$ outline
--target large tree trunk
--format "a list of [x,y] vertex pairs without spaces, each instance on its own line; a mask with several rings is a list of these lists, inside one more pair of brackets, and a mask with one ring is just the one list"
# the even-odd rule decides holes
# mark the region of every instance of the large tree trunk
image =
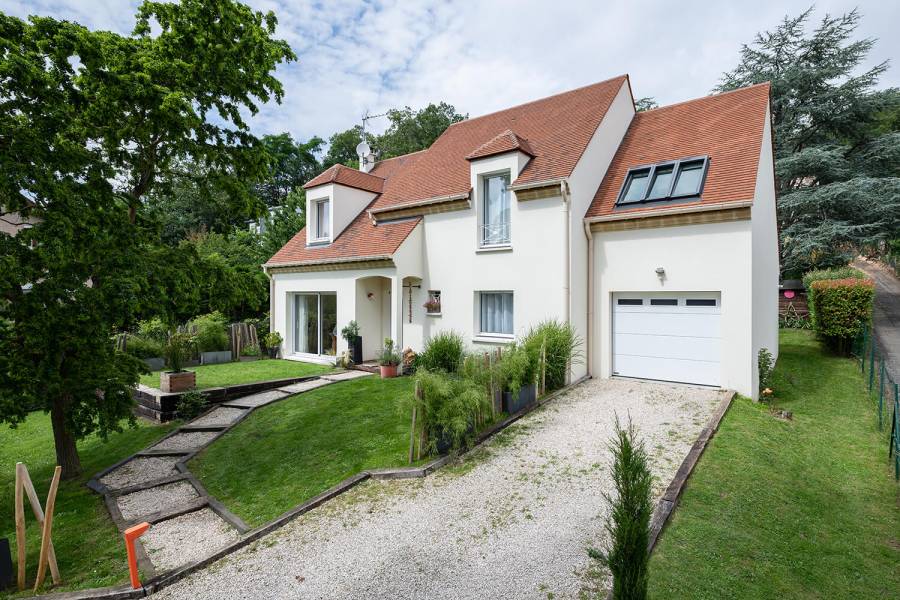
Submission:
[[75,436],[67,429],[65,416],[66,409],[72,400],[66,394],[54,400],[51,410],[51,420],[53,429],[57,461],[58,465],[62,467],[62,478],[71,479],[79,475],[82,470],[77,450]]

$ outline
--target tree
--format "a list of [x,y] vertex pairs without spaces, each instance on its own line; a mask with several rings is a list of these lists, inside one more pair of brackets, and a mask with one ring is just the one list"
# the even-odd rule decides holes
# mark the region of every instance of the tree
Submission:
[[260,264],[264,263],[277,252],[306,225],[305,210],[306,201],[304,189],[300,188],[288,194],[285,201],[279,209],[271,212],[265,222],[265,227],[260,242]]
[[289,132],[276,135],[267,135],[262,138],[263,144],[271,159],[269,175],[257,187],[257,193],[267,206],[272,207],[282,204],[290,192],[301,187],[306,182],[313,178],[323,169],[317,157],[325,142],[316,135],[306,142],[294,142]]
[[654,97],[643,97],[634,101],[636,111],[641,112],[657,108],[659,106]]
[[[322,168],[326,169],[336,164],[341,164],[353,168],[358,168],[359,163],[356,151],[356,146],[360,143],[362,134],[362,127],[358,125],[347,130],[333,134],[329,139],[329,145],[328,150],[323,161]],[[367,139],[372,143],[372,137],[367,135]]]
[[444,102],[436,104],[430,104],[422,109],[415,111],[408,107],[401,109],[392,109],[387,112],[387,118],[391,121],[388,129],[381,135],[375,137],[374,146],[380,153],[381,158],[389,158],[414,152],[428,148],[451,124],[464,120],[468,116],[457,113],[455,107]]
[[775,30],[758,34],[752,45],[743,45],[739,66],[723,75],[720,92],[770,80],[781,250],[783,271],[796,274],[814,268],[845,264],[862,248],[880,246],[899,235],[900,213],[900,137],[897,133],[897,116],[900,105],[900,93],[895,89],[875,91],[879,77],[889,67],[886,61],[864,71],[860,67],[876,43],[873,39],[852,40],[861,15],[855,10],[837,17],[826,15],[810,34],[805,30],[812,8],[793,18],[786,17]]
[[133,323],[138,313],[155,310],[171,318],[179,301],[196,295],[189,273],[180,268],[185,254],[160,243],[158,228],[144,199],[183,160],[204,167],[208,186],[222,191],[234,210],[244,210],[255,202],[251,185],[266,174],[267,157],[259,141],[250,134],[243,114],[256,112],[258,102],[282,99],[282,87],[273,74],[277,64],[296,58],[286,43],[273,38],[276,19],[234,1],[182,0],[176,3],[145,1],[138,10],[136,28],[131,36],[91,31],[75,23],[36,16],[24,21],[0,13],[0,193],[5,209],[35,219],[37,224],[14,237],[0,234],[0,419],[14,425],[27,417],[27,407],[38,405],[51,413],[57,459],[67,478],[81,472],[75,441],[95,431],[104,437],[131,417],[131,391],[141,367],[137,360],[115,351],[109,339],[112,333]]

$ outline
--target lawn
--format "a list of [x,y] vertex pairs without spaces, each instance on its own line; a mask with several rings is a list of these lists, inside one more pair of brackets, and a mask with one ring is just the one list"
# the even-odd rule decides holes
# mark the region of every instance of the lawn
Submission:
[[[111,435],[107,444],[94,435],[78,443],[84,473],[76,480],[62,482],[59,487],[53,524],[53,539],[63,584],[56,590],[69,590],[118,584],[127,581],[127,564],[124,544],[105,507],[102,497],[89,490],[84,484],[92,475],[148,445],[168,432],[173,425],[154,425],[147,421],[139,420],[137,429],[127,429],[123,433]],[[55,453],[49,415],[35,411],[16,430],[0,424],[0,537],[10,538],[14,565],[17,551],[15,544],[14,501],[15,464],[22,461],[26,464],[39,497],[44,505],[55,463]],[[40,544],[40,531],[26,498],[27,575],[30,587],[36,574]],[[44,591],[48,586],[51,578],[48,573]]]
[[412,391],[412,379],[407,377],[383,380],[374,376],[332,384],[258,410],[189,463],[192,472],[198,476],[210,493],[253,526],[266,522],[345,479],[368,468],[404,465],[407,460],[410,422],[408,416],[397,411],[397,398]]
[[[207,388],[278,379],[316,375],[332,370],[331,366],[278,359],[261,360],[226,363],[193,367],[188,369],[196,372],[197,387],[201,389]],[[159,371],[142,375],[140,381],[143,385],[159,388]]]
[[662,598],[900,598],[900,490],[887,463],[887,435],[878,432],[857,362],[825,354],[810,332],[789,330],[781,333],[781,350],[774,381],[777,407],[794,412],[792,422],[772,417],[767,406],[744,399],[736,399],[689,481],[682,499],[651,558],[651,597]]

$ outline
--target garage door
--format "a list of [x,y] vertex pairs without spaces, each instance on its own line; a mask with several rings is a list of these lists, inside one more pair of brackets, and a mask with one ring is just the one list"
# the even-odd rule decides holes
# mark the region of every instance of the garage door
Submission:
[[617,293],[613,295],[613,375],[709,385],[719,385],[721,346],[720,319],[721,293],[692,292],[688,293]]

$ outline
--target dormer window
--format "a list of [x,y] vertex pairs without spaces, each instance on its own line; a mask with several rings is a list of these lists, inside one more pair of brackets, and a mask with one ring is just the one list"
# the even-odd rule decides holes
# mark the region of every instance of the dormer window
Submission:
[[509,173],[483,176],[482,204],[481,247],[502,246],[510,244],[510,196],[508,188],[510,180]]
[[699,197],[709,163],[709,157],[693,157],[680,160],[632,168],[628,172],[617,202],[617,206],[676,199]]
[[315,201],[315,213],[314,228],[315,238],[317,241],[328,240],[330,236],[329,207],[329,199]]

